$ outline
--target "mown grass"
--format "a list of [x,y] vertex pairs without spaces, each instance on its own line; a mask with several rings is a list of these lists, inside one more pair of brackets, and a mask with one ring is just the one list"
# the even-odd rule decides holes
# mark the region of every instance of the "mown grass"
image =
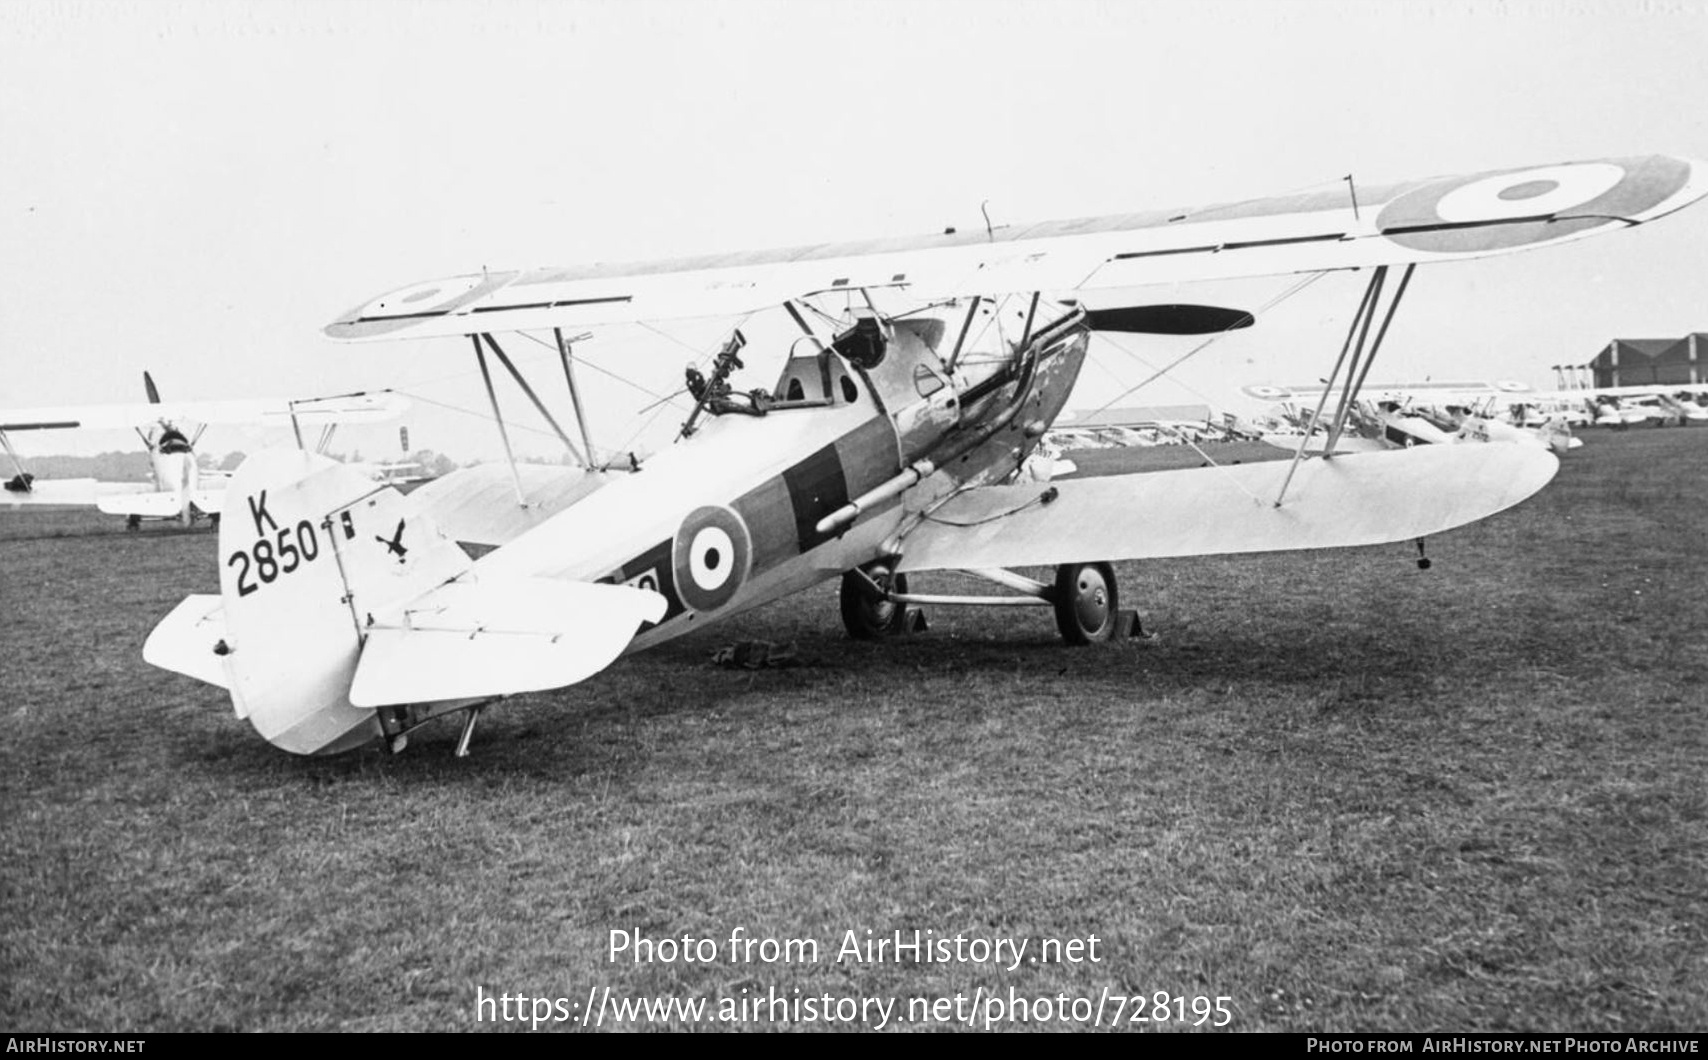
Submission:
[[[1074,651],[1060,646],[1045,610],[936,610],[929,633],[877,646],[842,638],[832,584],[635,658],[570,691],[516,699],[487,713],[468,759],[454,759],[455,724],[422,730],[406,752],[303,761],[273,750],[232,715],[224,693],[143,665],[142,636],[184,593],[215,588],[214,536],[149,528],[131,535],[96,514],[0,513],[1,664],[6,734],[0,741],[0,1025],[31,1030],[473,1029],[476,989],[583,1000],[588,991],[715,998],[762,994],[912,997],[1129,993],[1229,996],[1236,1030],[1699,1030],[1708,1025],[1708,738],[1708,430],[1593,432],[1546,491],[1517,509],[1429,542],[1434,569],[1417,571],[1410,547],[1125,565],[1120,585],[1158,640]],[[1099,936],[1101,961],[1030,966],[836,962],[844,931],[1033,939]],[[749,935],[817,939],[821,960],[810,966],[607,962],[609,931],[724,939],[739,925]],[[746,637],[798,642],[803,667],[729,672],[708,665],[713,648]]]

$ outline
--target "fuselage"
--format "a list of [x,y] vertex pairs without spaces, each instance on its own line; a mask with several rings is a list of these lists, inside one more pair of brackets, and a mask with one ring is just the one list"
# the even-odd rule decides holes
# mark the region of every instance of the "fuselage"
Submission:
[[152,469],[157,490],[173,495],[179,499],[179,515],[186,523],[193,517],[192,500],[199,481],[199,469],[193,452],[188,449],[169,451],[158,447],[151,453]]
[[[915,320],[894,326],[881,362],[858,368],[832,350],[790,359],[776,390],[776,403],[761,417],[728,412],[707,419],[687,438],[480,561],[476,572],[626,583],[654,590],[667,600],[666,616],[637,635],[629,650],[640,650],[784,596],[891,553],[919,513],[963,487],[1005,479],[1025,461],[1065,403],[1085,358],[1084,327],[1069,328],[1028,350],[1020,344],[948,365],[934,347],[946,331]],[[874,500],[844,524],[823,530],[820,524],[863,496],[906,479],[912,467],[919,480]]]

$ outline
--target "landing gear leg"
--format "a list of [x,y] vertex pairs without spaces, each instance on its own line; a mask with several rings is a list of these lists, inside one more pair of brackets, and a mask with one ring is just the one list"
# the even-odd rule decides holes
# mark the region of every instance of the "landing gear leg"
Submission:
[[141,519],[140,515],[132,514],[127,517],[126,526],[126,531],[139,531],[141,524]]
[[1059,631],[1069,645],[1085,645],[1110,639],[1115,634],[1118,624],[1118,593],[1113,569],[1107,562],[1066,564],[1058,566],[1053,595],[1054,610]]
[[907,632],[910,611],[904,604],[884,599],[872,590],[874,583],[881,591],[903,593],[907,591],[906,575],[893,572],[890,562],[879,560],[868,564],[858,571],[844,573],[840,591],[840,609],[845,628],[851,637],[862,640],[876,640]]
[[411,727],[408,707],[391,706],[378,708],[376,714],[387,749],[393,755],[401,754],[408,745],[407,731]]
[[465,719],[456,749],[455,755],[459,758],[466,757],[469,752],[469,746],[475,727],[484,708],[484,704],[469,709]]

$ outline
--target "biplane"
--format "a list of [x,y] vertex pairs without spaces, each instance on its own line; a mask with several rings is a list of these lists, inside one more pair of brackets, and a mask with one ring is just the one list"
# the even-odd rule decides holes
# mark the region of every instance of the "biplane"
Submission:
[[[1366,435],[1388,444],[1405,445],[1451,441],[1456,439],[1527,441],[1548,445],[1560,454],[1583,443],[1570,433],[1573,426],[1625,428],[1642,424],[1685,426],[1708,423],[1708,383],[1650,384],[1595,388],[1591,387],[1539,390],[1519,381],[1503,380],[1488,382],[1475,381],[1369,384],[1363,388],[1380,412],[1366,415]],[[1246,395],[1296,412],[1299,403],[1319,397],[1325,388],[1321,383],[1292,386],[1253,385],[1241,388]]]
[[[317,448],[323,449],[340,423],[385,420],[403,414],[409,401],[395,394],[356,394],[308,400],[271,399],[163,402],[151,374],[143,372],[147,402],[0,410],[0,443],[14,464],[15,474],[2,485],[12,503],[93,504],[106,513],[125,516],[128,529],[137,530],[144,520],[177,520],[186,528],[203,518],[218,526],[228,485],[224,473],[201,469],[194,448],[208,424],[237,423],[294,427],[300,446],[302,425],[315,424],[323,428]],[[13,448],[8,432],[67,429],[135,429],[150,456],[151,484],[103,484],[88,480],[38,480]]]
[[[405,496],[311,453],[277,449],[254,455],[232,475],[220,537],[220,593],[189,596],[149,636],[146,660],[228,689],[237,714],[277,747],[304,755],[349,750],[377,738],[399,751],[415,726],[463,710],[460,756],[484,707],[503,696],[575,685],[618,659],[830,579],[839,579],[842,621],[855,638],[903,632],[912,607],[1034,605],[1053,611],[1060,634],[1075,645],[1111,638],[1122,624],[1113,561],[1408,542],[1483,518],[1529,498],[1556,474],[1558,459],[1541,446],[1457,445],[1338,455],[1334,447],[1417,266],[1553,245],[1650,222],[1704,195],[1704,163],[1650,156],[1543,166],[1228,204],[934,235],[629,264],[489,272],[413,284],[363,303],[324,329],[339,342],[446,337],[469,343],[508,450],[493,379],[494,361],[509,373],[582,465],[565,471],[510,463],[454,473]],[[1258,276],[1315,276],[1352,275],[1354,313],[1313,418],[1329,432],[1325,456],[1298,449],[1290,460],[1046,481],[1020,471],[1065,404],[1096,333],[1215,337],[1254,324],[1258,308],[1127,298],[1092,308],[1087,293]],[[756,319],[760,313],[787,324],[793,337],[770,351],[776,375],[744,371],[756,355],[739,323],[684,378],[693,403],[673,444],[646,459],[597,451],[588,433],[575,371],[583,344],[605,327],[688,318]],[[541,340],[560,363],[580,441],[555,418],[500,341],[515,332]],[[914,593],[908,577],[939,570],[970,572],[997,587],[982,597]],[[1050,568],[1042,581],[1015,569]]]
[[[1354,429],[1341,436],[1339,452],[1363,451],[1463,442],[1513,442],[1545,446],[1560,456],[1583,443],[1571,434],[1571,417],[1523,383],[1503,381],[1495,383],[1426,381],[1421,383],[1366,384],[1362,390],[1368,397],[1355,403],[1351,420]],[[1286,449],[1302,444],[1311,452],[1323,451],[1324,431],[1305,432],[1311,418],[1306,406],[1333,388],[1318,383],[1292,386],[1250,385],[1240,388],[1246,396],[1271,403],[1291,430],[1263,433],[1264,441]]]

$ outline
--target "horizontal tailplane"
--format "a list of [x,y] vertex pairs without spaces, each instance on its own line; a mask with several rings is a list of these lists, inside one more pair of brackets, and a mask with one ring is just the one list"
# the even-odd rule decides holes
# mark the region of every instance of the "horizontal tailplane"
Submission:
[[153,629],[143,647],[144,660],[154,666],[183,674],[229,690],[230,680],[224,664],[224,642],[226,630],[221,597],[214,594],[194,594],[186,598]]
[[582,681],[610,665],[626,649],[640,623],[660,621],[668,604],[660,594],[627,586],[572,582],[543,578],[476,579],[473,575],[441,586],[377,619],[368,632],[350,693],[351,703],[363,707],[378,707],[452,698],[477,698],[553,689]]

